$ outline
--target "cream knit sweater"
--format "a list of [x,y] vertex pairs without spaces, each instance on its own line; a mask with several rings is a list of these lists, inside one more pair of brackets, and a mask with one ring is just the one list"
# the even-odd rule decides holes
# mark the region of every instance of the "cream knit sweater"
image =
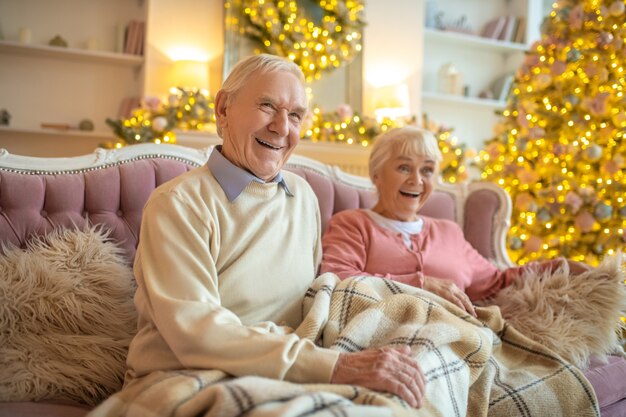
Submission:
[[305,291],[315,277],[321,255],[319,210],[316,198],[306,181],[292,173],[282,172],[293,197],[289,197],[278,183],[250,183],[234,201],[230,202],[206,165],[162,185],[150,197],[144,209],[140,239],[134,266],[138,288],[134,300],[139,314],[138,331],[130,346],[127,363],[126,383],[154,371],[176,369],[219,369],[236,376],[256,375],[298,382],[329,382],[339,352],[319,348],[308,340],[302,340],[290,331],[301,322],[301,304]]

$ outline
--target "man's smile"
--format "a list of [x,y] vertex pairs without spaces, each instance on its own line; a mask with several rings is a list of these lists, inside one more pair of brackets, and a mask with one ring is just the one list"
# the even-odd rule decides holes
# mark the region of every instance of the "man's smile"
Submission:
[[279,150],[284,148],[284,146],[282,147],[276,146],[270,143],[258,138],[255,138],[257,142],[263,146],[264,146],[273,150]]

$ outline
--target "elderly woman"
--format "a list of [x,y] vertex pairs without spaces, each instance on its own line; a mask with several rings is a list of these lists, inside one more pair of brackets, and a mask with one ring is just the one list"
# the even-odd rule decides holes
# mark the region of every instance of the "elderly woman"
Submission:
[[[377,138],[369,159],[369,175],[379,194],[378,203],[371,209],[346,210],[336,214],[331,218],[323,237],[323,256],[321,272],[335,272],[341,279],[357,275],[373,275],[420,287],[437,294],[475,315],[472,301],[489,297],[511,283],[531,267],[544,271],[556,269],[565,260],[557,259],[543,263],[532,263],[525,266],[500,270],[477,252],[465,239],[460,227],[451,221],[420,216],[419,212],[431,195],[438,176],[438,166],[441,156],[436,139],[432,133],[415,127],[405,127],[391,130]],[[584,265],[572,262],[569,269],[575,274],[585,269]]]

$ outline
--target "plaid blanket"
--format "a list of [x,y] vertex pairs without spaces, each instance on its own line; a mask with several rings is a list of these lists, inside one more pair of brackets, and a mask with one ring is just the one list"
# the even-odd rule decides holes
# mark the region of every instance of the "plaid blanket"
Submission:
[[426,378],[425,405],[417,411],[396,397],[355,386],[324,384],[298,384],[252,376],[235,378],[216,370],[188,370],[156,372],[136,381],[101,404],[89,416],[238,416],[349,416],[359,417],[378,416],[550,416],[554,415],[599,416],[598,404],[592,387],[580,371],[545,348],[516,331],[503,320],[497,307],[478,308],[478,320],[442,298],[416,288],[373,277],[355,277],[341,282],[332,274],[324,274],[314,281],[303,301],[304,320],[296,331],[299,336],[309,338],[328,348],[352,352],[372,347],[409,345]]

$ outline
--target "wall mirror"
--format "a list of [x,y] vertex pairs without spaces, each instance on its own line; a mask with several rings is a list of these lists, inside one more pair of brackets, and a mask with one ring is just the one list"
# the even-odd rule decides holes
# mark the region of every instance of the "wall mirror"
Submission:
[[[350,105],[355,112],[362,114],[362,60],[363,52],[361,51],[350,63],[334,70],[325,72],[320,79],[314,81],[309,84],[312,92],[311,105],[322,109],[322,111],[328,112],[336,110],[339,105],[346,104]],[[240,9],[236,7],[227,7],[224,13],[224,57],[222,77],[226,77],[237,62],[242,58],[253,54],[255,49],[260,49],[258,42],[242,34],[237,23],[242,21]],[[298,7],[304,8],[307,19],[316,22],[321,22],[323,11],[317,0],[298,0]]]

